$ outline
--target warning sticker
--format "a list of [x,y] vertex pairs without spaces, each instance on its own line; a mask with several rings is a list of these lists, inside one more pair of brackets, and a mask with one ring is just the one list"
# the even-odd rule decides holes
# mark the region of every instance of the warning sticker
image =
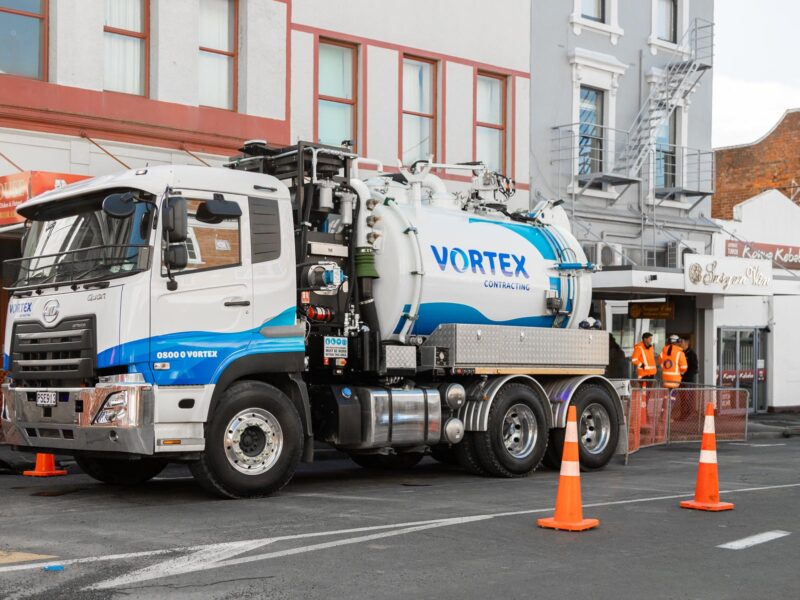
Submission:
[[324,336],[324,358],[348,358],[348,339],[344,337]]

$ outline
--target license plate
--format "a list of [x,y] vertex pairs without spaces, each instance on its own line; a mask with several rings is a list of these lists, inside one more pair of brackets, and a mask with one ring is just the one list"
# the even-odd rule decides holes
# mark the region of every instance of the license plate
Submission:
[[40,391],[36,393],[36,402],[37,406],[44,407],[52,407],[56,406],[57,402],[57,392],[53,391]]

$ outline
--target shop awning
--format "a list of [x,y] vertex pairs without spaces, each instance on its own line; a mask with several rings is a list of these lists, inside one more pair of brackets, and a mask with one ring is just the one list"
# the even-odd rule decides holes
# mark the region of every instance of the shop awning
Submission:
[[[58,173],[38,171],[27,171],[0,176],[0,228],[23,222],[24,218],[17,214],[16,209],[22,203],[42,193],[88,178],[84,175]],[[0,229],[1,234],[4,229]]]

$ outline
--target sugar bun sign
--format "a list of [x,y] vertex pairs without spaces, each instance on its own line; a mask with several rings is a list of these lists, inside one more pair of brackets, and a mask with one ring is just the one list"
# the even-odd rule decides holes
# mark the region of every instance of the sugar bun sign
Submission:
[[731,295],[772,295],[772,263],[767,260],[760,260],[726,257],[706,256],[693,254],[688,256],[684,268],[684,279],[685,291],[689,292]]

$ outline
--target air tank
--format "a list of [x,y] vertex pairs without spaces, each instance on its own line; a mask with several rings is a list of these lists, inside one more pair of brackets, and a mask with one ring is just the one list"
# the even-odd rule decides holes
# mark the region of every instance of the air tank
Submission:
[[453,204],[415,202],[404,185],[392,181],[379,196],[395,199],[378,203],[370,213],[374,233],[375,265],[379,277],[374,280],[373,290],[382,340],[404,340],[411,335],[429,335],[442,323],[460,323],[507,325],[534,327],[575,327],[588,316],[591,300],[591,275],[586,271],[567,267],[587,261],[579,242],[562,224],[567,222],[561,207],[551,224],[531,224],[512,220],[500,212],[466,212]]

